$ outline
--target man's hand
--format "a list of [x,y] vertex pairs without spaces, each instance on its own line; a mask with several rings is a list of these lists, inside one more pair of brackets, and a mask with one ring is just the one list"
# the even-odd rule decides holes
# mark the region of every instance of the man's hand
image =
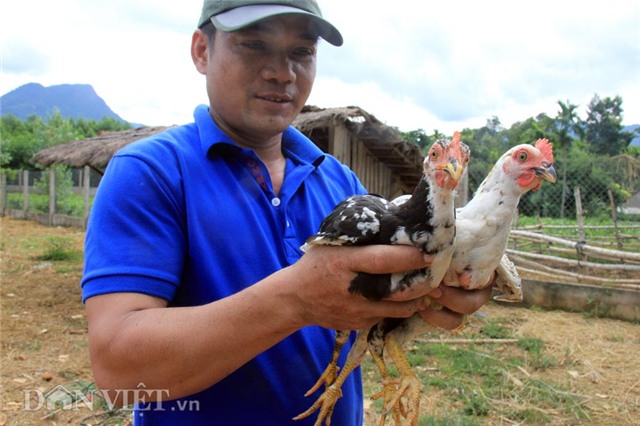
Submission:
[[[372,273],[394,273],[429,266],[433,260],[414,247],[385,245],[373,245],[357,247],[329,247],[315,246],[293,266],[287,269],[292,273],[295,269],[296,284],[295,289],[296,301],[291,305],[298,306],[300,314],[306,325],[315,324],[334,329],[360,329],[368,327],[386,317],[406,318],[418,311],[426,321],[434,326],[452,330],[463,323],[465,315],[473,313],[488,301],[491,295],[491,288],[480,290],[468,290],[443,286],[433,289],[426,285],[416,284],[381,301],[371,301],[360,295],[350,294],[347,290],[357,271]],[[443,307],[441,309],[430,309],[424,297],[428,297]]]
[[[490,300],[492,290],[491,290],[495,277],[495,272],[486,284],[486,288],[475,290],[470,290],[442,285],[434,289],[429,289],[426,285],[415,284],[408,288],[391,295],[387,300],[394,301],[409,301],[426,296],[441,306],[436,309],[430,308],[426,302],[426,308],[417,310],[426,322],[434,326],[450,330],[456,329],[463,324],[465,316],[475,312]],[[461,283],[469,279],[469,273],[465,272],[458,277]],[[429,265],[433,259],[425,255],[425,260]]]
[[425,321],[434,326],[450,330],[454,330],[463,325],[465,315],[469,315],[475,312],[481,307],[488,302],[491,296],[492,287],[476,290],[469,290],[441,285],[428,294],[431,299],[441,305],[443,309],[437,309],[427,308],[419,312]]
[[327,328],[347,330],[361,329],[369,327],[386,317],[405,318],[426,307],[425,297],[430,289],[424,285],[420,290],[394,300],[371,301],[360,294],[353,294],[348,291],[351,282],[358,272],[377,274],[393,273],[422,268],[429,265],[431,260],[425,257],[422,252],[413,247],[396,245],[369,245],[354,247],[335,247],[313,246],[297,263],[282,271],[283,275],[291,273],[292,277],[285,280],[295,283],[290,289],[295,299],[287,306],[296,307],[302,326],[314,324]]

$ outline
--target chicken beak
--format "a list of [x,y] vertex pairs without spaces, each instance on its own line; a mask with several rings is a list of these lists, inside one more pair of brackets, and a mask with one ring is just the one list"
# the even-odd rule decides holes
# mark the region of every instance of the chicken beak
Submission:
[[551,183],[555,183],[557,179],[557,174],[555,169],[552,164],[549,164],[543,161],[543,167],[535,167],[534,170],[536,176],[547,181]]
[[464,167],[461,166],[456,159],[452,157],[447,163],[444,167],[444,169],[451,177],[455,182],[459,181],[464,171]]

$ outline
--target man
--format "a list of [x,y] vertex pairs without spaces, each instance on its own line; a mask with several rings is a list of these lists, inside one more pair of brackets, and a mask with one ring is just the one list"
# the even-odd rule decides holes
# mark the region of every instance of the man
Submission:
[[[360,329],[385,317],[407,317],[418,311],[432,324],[450,329],[460,325],[464,314],[471,313],[488,300],[488,292],[468,292],[444,287],[428,294],[449,309],[434,311],[425,309],[421,298],[430,290],[416,286],[390,300],[374,302],[346,291],[356,271],[387,273],[420,268],[430,261],[412,247],[388,246],[316,248],[303,256],[299,248],[336,204],[349,195],[366,192],[354,174],[289,125],[304,106],[315,78],[317,45],[319,37],[335,45],[343,44],[340,32],[322,17],[315,0],[277,1],[272,2],[205,0],[198,29],[193,34],[191,52],[196,69],[205,76],[210,105],[197,107],[192,124],[181,126],[124,148],[112,159],[98,191],[87,231],[85,272],[82,283],[89,325],[89,345],[96,384],[119,404],[137,403],[134,417],[137,425],[283,425],[314,401],[303,396],[330,360],[333,338],[331,329]],[[361,376],[357,370],[346,383],[332,419],[337,426],[363,423]],[[311,418],[295,423],[301,425],[314,423]]]

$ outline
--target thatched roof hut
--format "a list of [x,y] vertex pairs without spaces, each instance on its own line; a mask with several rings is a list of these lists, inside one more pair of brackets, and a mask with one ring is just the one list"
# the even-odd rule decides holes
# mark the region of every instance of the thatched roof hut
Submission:
[[[308,136],[324,151],[334,155],[353,170],[369,190],[387,197],[395,196],[411,191],[418,181],[422,172],[423,153],[417,145],[402,140],[398,129],[383,124],[372,115],[357,107],[350,107],[323,109],[307,105],[292,124]],[[146,127],[138,129],[116,132],[106,132],[100,136],[59,145],[40,151],[34,156],[33,161],[47,167],[56,164],[64,164],[77,168],[88,166],[102,173],[113,156],[119,149],[135,141],[165,130],[170,127]]]
[[338,108],[323,109],[307,105],[292,124],[313,140],[323,151],[331,153],[353,170],[369,190],[387,197],[392,197],[411,192],[421,177],[424,154],[418,145],[402,140],[399,129],[384,124],[375,117],[359,107],[353,106]]
[[171,127],[161,127],[146,127],[123,131],[114,131],[104,132],[98,136],[82,140],[78,140],[67,143],[54,146],[40,151],[35,154],[32,160],[37,163],[47,167],[57,164],[64,164],[76,168],[80,168],[88,166],[102,173],[113,156],[119,149],[133,142],[163,131]]

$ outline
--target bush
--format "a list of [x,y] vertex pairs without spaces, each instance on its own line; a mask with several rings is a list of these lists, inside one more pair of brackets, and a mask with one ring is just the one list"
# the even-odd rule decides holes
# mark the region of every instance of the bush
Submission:
[[47,246],[45,252],[41,255],[36,257],[36,260],[49,261],[56,261],[73,260],[80,254],[71,248],[71,241],[69,238],[57,237],[47,238]]

